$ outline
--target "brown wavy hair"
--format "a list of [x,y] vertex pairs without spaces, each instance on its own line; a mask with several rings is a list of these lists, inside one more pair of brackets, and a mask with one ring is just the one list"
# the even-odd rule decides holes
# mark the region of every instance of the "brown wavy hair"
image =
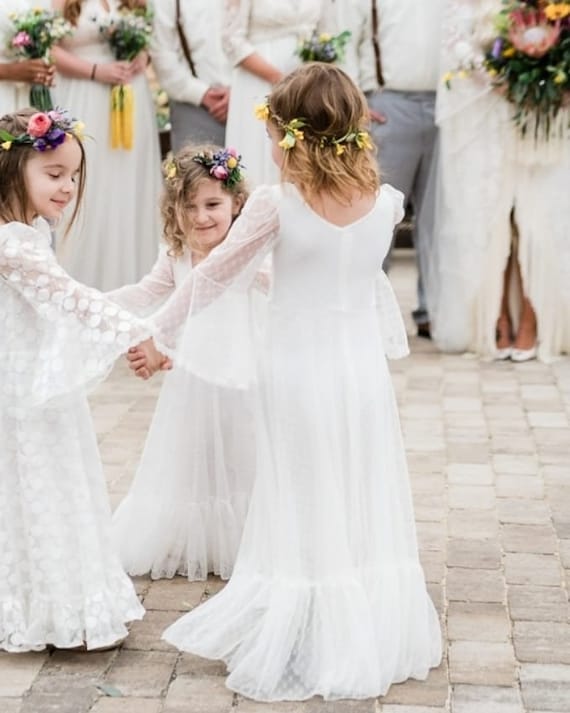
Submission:
[[[63,7],[62,13],[65,19],[75,26],[80,16],[83,2],[83,0],[66,0]],[[135,10],[135,9],[146,8],[147,4],[145,0],[123,0],[119,6],[120,9]]]
[[[13,145],[9,150],[0,150],[0,219],[6,222],[16,221],[26,223],[28,218],[28,212],[30,201],[25,182],[24,170],[27,163],[35,154],[36,150],[30,145]],[[0,119],[0,128],[15,136],[26,133],[29,120],[32,115],[37,113],[37,109],[28,108],[15,113],[3,115]],[[86,162],[83,144],[77,137],[73,136],[81,151],[81,160],[74,208],[64,234],[68,233],[79,213],[85,186],[86,170]]]
[[285,133],[282,127],[294,119],[301,119],[306,123],[302,128],[305,140],[297,140],[293,148],[283,151],[282,179],[294,183],[309,203],[319,194],[327,193],[345,205],[355,193],[373,194],[379,189],[379,173],[374,149],[359,148],[355,143],[345,143],[343,154],[338,154],[336,146],[331,142],[355,131],[367,131],[369,123],[369,110],[364,95],[344,72],[333,65],[316,62],[305,64],[292,72],[275,85],[268,98],[269,117],[268,122],[283,137]]
[[[211,176],[207,167],[193,160],[199,153],[213,154],[224,149],[218,146],[209,144],[194,145],[189,143],[178,151],[173,158],[165,160],[163,168],[166,177],[161,202],[161,211],[163,222],[163,238],[169,248],[167,253],[172,257],[180,257],[187,247],[203,258],[206,254],[201,245],[193,239],[193,233],[190,229],[188,215],[188,203],[202,181],[218,180]],[[221,183],[222,189],[232,197],[236,211],[236,218],[249,196],[246,180],[242,179],[231,187]],[[175,174],[168,177],[171,170]]]

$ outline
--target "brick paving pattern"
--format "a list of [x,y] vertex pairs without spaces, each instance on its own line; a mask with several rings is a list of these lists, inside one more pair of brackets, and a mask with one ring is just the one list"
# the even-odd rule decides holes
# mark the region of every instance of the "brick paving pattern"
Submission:
[[[181,614],[224,586],[216,577],[202,583],[188,583],[183,577],[168,581],[135,580],[148,614],[132,626],[129,637],[119,650],[90,654],[63,652],[14,655],[0,652],[0,713],[368,713],[568,713],[570,709],[570,631],[568,594],[570,586],[570,358],[549,365],[482,362],[469,356],[439,354],[429,342],[413,338],[411,358],[392,364],[410,466],[420,550],[429,588],[444,625],[445,649],[443,664],[424,682],[410,681],[393,687],[379,700],[326,702],[316,699],[302,703],[260,704],[241,698],[224,688],[224,665],[179,653],[160,639],[161,631]],[[121,363],[90,398],[113,506],[125,495],[137,463],[161,380],[144,383],[132,378]],[[413,271],[408,253],[397,256],[392,277],[406,313],[412,305]]]

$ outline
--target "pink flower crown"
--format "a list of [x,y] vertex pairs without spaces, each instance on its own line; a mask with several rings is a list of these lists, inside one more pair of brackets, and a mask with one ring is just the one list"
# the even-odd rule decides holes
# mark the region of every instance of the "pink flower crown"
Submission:
[[243,172],[244,166],[241,161],[241,156],[235,148],[229,147],[213,153],[206,152],[197,154],[191,159],[207,168],[211,176],[223,182],[227,188],[232,188],[243,180]]
[[83,139],[84,124],[72,118],[68,111],[60,109],[56,109],[46,112],[39,112],[32,115],[29,119],[26,132],[16,136],[5,130],[0,128],[0,148],[7,151],[14,146],[30,146],[37,151],[41,152],[57,149],[71,134],[80,140]]

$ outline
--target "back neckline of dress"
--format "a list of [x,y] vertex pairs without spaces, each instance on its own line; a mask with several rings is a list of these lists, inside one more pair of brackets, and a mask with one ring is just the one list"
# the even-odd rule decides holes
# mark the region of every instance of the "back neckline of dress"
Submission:
[[376,199],[371,209],[355,220],[342,226],[332,223],[317,212],[306,202],[297,186],[291,182],[286,185],[293,187],[295,193],[298,198],[311,214],[328,227],[337,231],[343,232],[352,229],[372,216],[376,210],[381,191],[379,190],[376,195]]

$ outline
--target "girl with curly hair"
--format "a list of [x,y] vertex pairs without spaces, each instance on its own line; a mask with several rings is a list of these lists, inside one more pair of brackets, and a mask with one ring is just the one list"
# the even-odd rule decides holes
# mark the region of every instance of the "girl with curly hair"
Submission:
[[[253,430],[247,391],[213,383],[175,366],[165,378],[143,453],[133,484],[114,516],[116,540],[126,570],[133,575],[150,574],[154,579],[182,574],[190,580],[204,580],[211,571],[226,580],[231,574],[247,510],[254,469]],[[140,282],[109,293],[109,297],[131,311],[141,314],[156,310],[163,302],[226,236],[248,195],[240,157],[234,149],[203,145],[183,147],[164,167],[165,185],[162,201],[164,244],[153,270]],[[143,359],[136,349],[129,354],[132,368],[142,377],[149,376]],[[229,308],[236,314],[241,306],[232,301]],[[215,318],[209,316],[209,328],[214,329]]]

